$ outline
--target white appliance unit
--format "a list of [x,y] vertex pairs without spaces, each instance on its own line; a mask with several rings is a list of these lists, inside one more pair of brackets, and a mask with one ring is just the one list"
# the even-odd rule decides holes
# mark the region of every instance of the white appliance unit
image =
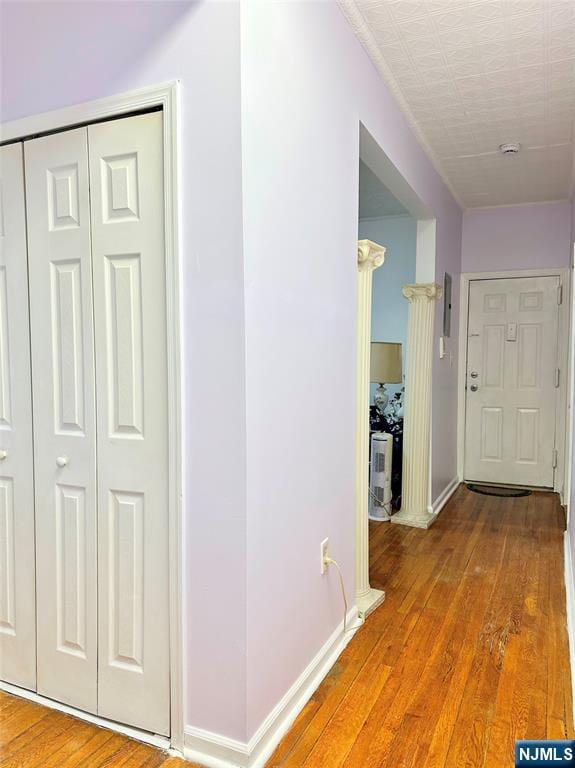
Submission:
[[393,435],[376,431],[371,438],[370,487],[369,519],[373,521],[389,521],[391,517],[391,509],[392,493],[391,489],[392,465]]

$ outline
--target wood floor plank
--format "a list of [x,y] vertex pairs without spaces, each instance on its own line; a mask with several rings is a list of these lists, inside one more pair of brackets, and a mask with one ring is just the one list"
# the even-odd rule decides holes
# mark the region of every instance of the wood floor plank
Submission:
[[[440,710],[432,727],[432,732],[424,764],[432,768],[444,766],[451,743],[461,705],[473,664],[476,642],[486,613],[489,608],[491,596],[497,573],[496,569],[484,568],[485,562],[476,558],[473,566],[462,578],[462,582],[469,581],[469,589],[462,604],[465,611],[468,606],[474,606],[467,621],[463,620],[461,614],[458,614],[458,622],[466,629],[450,680],[446,680],[448,687]],[[436,680],[434,690],[445,686],[440,680]],[[442,669],[439,665],[438,674],[442,675]],[[454,655],[452,649],[450,657]]]
[[50,710],[40,707],[25,700],[23,700],[20,706],[10,711],[9,716],[2,720],[0,724],[0,755],[4,746],[33,726],[49,714]]
[[[26,768],[42,768],[50,763],[50,758],[61,749],[69,745],[71,732],[74,728],[73,723],[73,718],[67,718],[70,722],[61,721],[56,725],[43,732],[41,736],[32,740],[28,744],[4,759],[2,763],[3,768],[19,768],[19,766],[26,766]],[[89,730],[88,723],[80,729],[83,739],[87,736]],[[58,761],[55,765],[61,765]]]
[[52,711],[29,728],[3,746],[2,753],[3,758],[16,754],[20,751],[25,751],[29,760],[32,754],[40,752],[45,755],[49,744],[71,728],[74,724],[74,719],[64,716],[58,712]]
[[339,705],[369,657],[380,637],[366,627],[361,629],[336,663],[316,693],[313,698],[318,700],[320,705],[309,719],[302,713],[292,729],[280,744],[268,762],[270,768],[282,766],[301,766],[307,758]]
[[349,690],[326,727],[321,740],[317,742],[305,763],[306,768],[321,768],[328,765],[337,768],[342,764],[363,726],[376,698],[385,685],[391,671],[390,667],[383,664],[382,648],[376,648]]
[[430,640],[440,628],[443,616],[437,612],[423,610],[409,635],[402,644],[402,651],[394,662],[391,673],[387,676],[387,683],[379,695],[344,765],[348,768],[381,768],[385,765],[409,702],[426,661],[426,648]]
[[503,662],[510,636],[517,633],[517,614],[514,608],[520,598],[517,593],[520,588],[517,581],[517,571],[521,565],[520,543],[512,537],[506,536],[502,557],[493,593],[490,607],[479,631],[473,664],[461,704],[450,747],[445,764],[445,768],[459,768],[463,765],[482,766],[486,755],[490,728],[495,712],[495,704]]

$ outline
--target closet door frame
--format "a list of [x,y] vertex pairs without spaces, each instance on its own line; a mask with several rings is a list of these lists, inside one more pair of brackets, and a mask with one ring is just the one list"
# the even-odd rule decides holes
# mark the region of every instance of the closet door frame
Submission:
[[[166,326],[168,402],[169,574],[170,691],[171,733],[169,740],[171,747],[183,752],[184,740],[183,697],[183,648],[182,596],[183,586],[182,509],[180,500],[182,496],[181,374],[180,285],[179,186],[179,80],[148,87],[0,124],[0,143],[11,143],[54,131],[60,131],[152,109],[161,109],[163,120],[165,255],[166,277]],[[166,740],[89,715],[90,721],[104,724],[152,743]],[[43,698],[12,686],[0,683],[0,686],[30,697]],[[86,715],[67,706],[66,710],[86,719]]]

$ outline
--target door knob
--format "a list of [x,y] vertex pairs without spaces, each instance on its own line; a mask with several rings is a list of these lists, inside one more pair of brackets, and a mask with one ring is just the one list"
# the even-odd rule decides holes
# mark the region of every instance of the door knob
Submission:
[[5,450],[0,450],[0,461],[6,459],[8,455],[8,452]]
[[473,378],[477,378],[478,376],[479,375],[477,371],[471,371],[470,375],[472,379]]
[[56,460],[56,464],[60,467],[65,467],[68,463],[69,460],[67,456],[58,456]]
[[478,390],[478,386],[477,384],[473,384],[470,386],[470,390],[473,392],[476,392]]

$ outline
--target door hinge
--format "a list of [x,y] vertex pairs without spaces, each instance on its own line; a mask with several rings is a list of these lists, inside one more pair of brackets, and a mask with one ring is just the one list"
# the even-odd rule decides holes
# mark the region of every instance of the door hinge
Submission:
[[557,368],[555,370],[555,387],[558,388],[560,384],[560,370],[561,369]]
[[557,288],[557,301],[558,305],[562,305],[563,295],[563,287],[561,283]]
[[558,454],[557,449],[554,449],[553,451],[552,466],[553,469],[557,468],[558,460]]

